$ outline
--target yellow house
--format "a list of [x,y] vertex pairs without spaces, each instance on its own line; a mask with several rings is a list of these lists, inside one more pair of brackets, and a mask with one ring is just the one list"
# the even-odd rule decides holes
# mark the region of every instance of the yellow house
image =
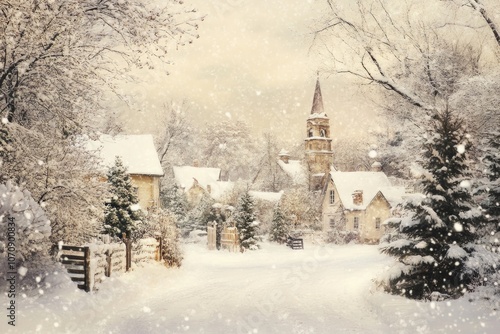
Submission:
[[322,216],[323,230],[328,231],[337,228],[342,228],[346,231],[358,232],[361,242],[378,242],[384,232],[382,224],[385,220],[391,217],[391,209],[401,202],[402,197],[404,194],[404,187],[393,187],[386,175],[382,171],[360,172],[343,172],[335,171],[330,173],[330,179],[327,185],[322,205]]
[[173,169],[175,182],[178,186],[185,191],[189,203],[193,206],[197,205],[201,200],[204,194],[207,194],[215,200],[220,199],[225,193],[233,188],[234,184],[229,181],[221,181],[221,168],[214,168],[194,166],[174,166]]
[[131,178],[132,185],[136,188],[140,207],[145,210],[155,207],[159,207],[159,202],[160,179],[164,174],[154,144],[152,135],[147,134],[145,135],[119,135],[115,136],[105,135],[101,135],[98,140],[88,141],[86,145],[89,150],[95,151],[102,162],[103,171],[114,165],[117,155],[121,158]]

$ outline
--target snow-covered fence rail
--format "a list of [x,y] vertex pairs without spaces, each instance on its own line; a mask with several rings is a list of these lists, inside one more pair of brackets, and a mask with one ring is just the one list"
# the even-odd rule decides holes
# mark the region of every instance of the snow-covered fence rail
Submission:
[[127,271],[130,267],[127,262],[141,263],[153,261],[161,261],[161,240],[157,240],[153,238],[139,240],[133,247],[130,247],[130,252],[127,252],[127,244],[122,242],[118,243],[107,243],[101,242],[89,244],[81,247],[77,246],[70,246],[62,245],[58,254],[59,261],[65,266],[73,281],[78,282],[78,287],[88,292],[94,290],[106,277],[110,277],[115,273],[122,273]]
[[158,257],[161,252],[159,251],[160,245],[160,240],[153,238],[145,238],[147,239],[142,239],[137,242],[133,246],[132,250],[133,254],[132,258],[134,263],[149,262],[149,261],[160,260]]

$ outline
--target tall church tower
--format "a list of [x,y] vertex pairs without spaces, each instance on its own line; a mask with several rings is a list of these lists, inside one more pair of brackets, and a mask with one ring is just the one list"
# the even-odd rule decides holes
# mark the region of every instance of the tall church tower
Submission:
[[331,166],[333,162],[332,139],[330,137],[330,128],[329,119],[324,110],[322,95],[318,76],[315,89],[311,112],[307,120],[307,129],[305,143],[305,157],[309,172],[310,177],[309,188],[312,190],[318,190],[322,188],[323,184],[327,178],[325,177],[329,174]]

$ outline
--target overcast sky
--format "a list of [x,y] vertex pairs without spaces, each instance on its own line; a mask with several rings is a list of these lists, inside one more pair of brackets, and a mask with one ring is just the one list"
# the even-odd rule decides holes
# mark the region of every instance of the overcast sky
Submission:
[[[141,71],[143,82],[128,87],[128,94],[135,98],[132,107],[116,106],[127,114],[126,130],[131,133],[156,131],[157,122],[153,121],[164,103],[171,101],[179,102],[185,100],[189,106],[189,115],[198,126],[223,119],[242,120],[248,123],[256,135],[269,130],[285,139],[302,140],[305,135],[305,122],[311,108],[317,69],[321,67],[321,59],[310,49],[313,37],[310,30],[320,18],[325,8],[324,0],[190,0],[184,2],[190,4],[207,16],[198,29],[200,37],[192,44],[171,53],[172,65],[168,66],[169,75],[160,67],[152,71]],[[359,95],[357,87],[337,76],[328,77],[324,74],[320,74],[325,109],[330,118],[333,136],[357,135],[360,128],[357,124],[366,120],[366,115],[374,112],[373,107]]]

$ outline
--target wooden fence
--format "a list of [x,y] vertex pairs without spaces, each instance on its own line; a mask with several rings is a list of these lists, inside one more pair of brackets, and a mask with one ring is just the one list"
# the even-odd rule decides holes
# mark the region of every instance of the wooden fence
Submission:
[[210,226],[209,224],[207,227],[207,246],[209,250],[215,250],[216,248],[216,233],[217,233],[216,229],[216,225]]
[[70,274],[71,280],[78,283],[78,288],[82,289],[88,292],[90,291],[90,283],[89,281],[90,277],[89,273],[90,263],[90,254],[89,247],[82,247],[70,246],[62,245],[60,254],[60,260],[62,264],[66,267],[69,274]]
[[236,227],[224,227],[224,228],[221,234],[221,248],[229,250],[231,252],[235,252],[239,251],[239,235],[238,231]]
[[137,263],[162,260],[161,251],[161,239],[148,238],[140,240],[134,244],[129,240],[119,243],[107,243],[101,242],[83,246],[69,246],[63,245],[60,249],[58,255],[59,260],[67,270],[72,280],[78,283],[78,288],[83,289],[88,292],[95,290],[97,285],[101,283],[107,277],[111,277],[113,273],[122,273],[130,270],[133,263]]
[[298,249],[303,249],[304,247],[303,243],[303,239],[299,238],[296,238],[288,237],[287,242],[287,246],[288,246],[295,250]]

